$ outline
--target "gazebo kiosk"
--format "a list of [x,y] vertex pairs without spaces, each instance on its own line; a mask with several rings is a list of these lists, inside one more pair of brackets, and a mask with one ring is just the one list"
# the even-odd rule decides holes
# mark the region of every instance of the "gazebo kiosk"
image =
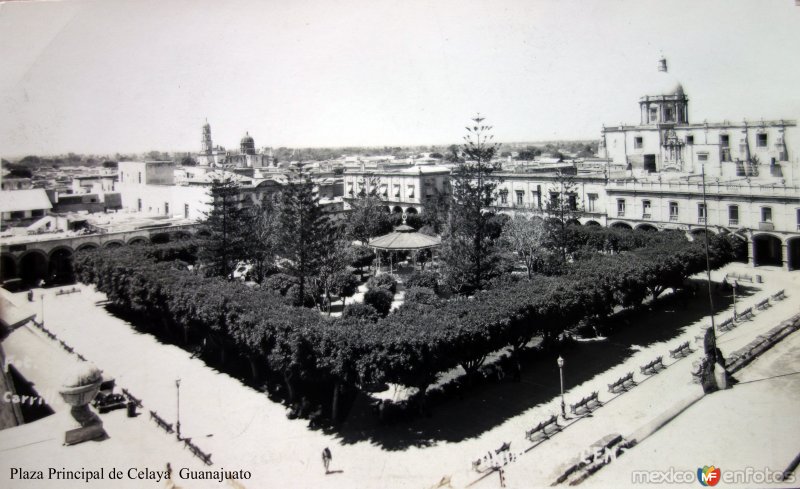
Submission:
[[[427,249],[432,249],[441,246],[441,238],[438,236],[431,236],[418,232],[413,228],[405,224],[406,216],[404,213],[403,218],[403,223],[395,228],[393,232],[373,239],[369,241],[368,246],[374,250],[377,258],[376,275],[380,272],[380,251],[396,252],[401,251],[410,251],[414,252],[412,256],[415,264],[417,252]],[[389,273],[392,274],[392,262],[390,253],[389,258]]]

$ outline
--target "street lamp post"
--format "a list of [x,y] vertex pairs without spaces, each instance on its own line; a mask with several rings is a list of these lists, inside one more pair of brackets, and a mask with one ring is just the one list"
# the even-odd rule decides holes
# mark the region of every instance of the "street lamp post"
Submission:
[[41,294],[40,299],[41,297],[41,316],[40,321],[43,327],[44,325],[44,298],[45,298],[44,294]]
[[564,397],[564,388],[563,373],[564,359],[559,355],[557,362],[559,369],[560,376],[561,396],[561,409],[562,416],[565,420],[566,418],[565,404]]
[[737,319],[736,298],[736,290],[738,285],[738,281],[734,280],[733,285],[732,283],[733,295],[733,315],[735,321]]
[[176,435],[178,440],[181,440],[180,421],[180,385],[181,379],[177,379],[175,382],[177,391],[177,412]]

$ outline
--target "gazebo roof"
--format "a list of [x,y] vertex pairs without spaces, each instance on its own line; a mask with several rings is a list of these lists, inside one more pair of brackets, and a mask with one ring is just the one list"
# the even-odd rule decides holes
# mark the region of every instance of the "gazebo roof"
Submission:
[[436,247],[441,245],[441,238],[437,236],[432,236],[417,232],[411,227],[404,224],[396,227],[394,232],[375,238],[369,241],[368,246],[377,249],[394,251],[409,250],[416,250]]

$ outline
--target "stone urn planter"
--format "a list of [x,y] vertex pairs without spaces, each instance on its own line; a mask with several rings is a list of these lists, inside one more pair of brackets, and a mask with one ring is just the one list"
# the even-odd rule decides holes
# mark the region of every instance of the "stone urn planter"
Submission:
[[65,432],[65,444],[70,445],[93,439],[101,438],[107,436],[102,426],[102,422],[99,418],[91,409],[89,404],[98,393],[102,379],[102,372],[95,366],[87,362],[80,362],[73,371],[67,376],[59,393],[67,404],[71,406],[69,424],[73,427]]

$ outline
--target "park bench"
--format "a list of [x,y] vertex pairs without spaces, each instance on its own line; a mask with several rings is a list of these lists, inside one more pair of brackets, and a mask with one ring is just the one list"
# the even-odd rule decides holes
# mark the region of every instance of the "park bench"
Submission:
[[743,319],[741,320],[751,319],[753,316],[753,312],[752,307],[751,307],[744,310],[740,313],[736,315],[736,319],[738,320]]
[[510,450],[510,442],[504,442],[499,448],[495,450],[495,454],[499,454],[502,452]]
[[132,395],[127,389],[123,388],[122,387],[122,391],[125,396],[131,401],[135,403],[139,408],[143,407],[142,404],[141,400]]
[[776,301],[780,301],[784,299],[786,297],[785,294],[785,290],[781,290],[771,296],[772,299]]
[[183,440],[185,444],[185,446],[189,448],[192,453],[203,461],[207,465],[212,465],[211,458],[211,454],[207,454],[198,447],[193,443],[192,444],[191,439],[187,438]]
[[754,282],[754,279],[752,275],[741,273],[731,272],[725,275],[725,279],[726,281],[730,278],[737,281]]
[[718,325],[718,329],[722,331],[728,331],[734,328],[736,325],[733,319],[734,318],[728,318],[728,319],[722,322]]
[[608,392],[615,393],[619,389],[626,390],[625,384],[628,382],[635,384],[633,380],[633,372],[629,372],[629,373],[621,377],[616,381],[611,384],[608,384]]
[[67,290],[63,289],[60,289],[55,295],[57,296],[64,295],[81,292],[81,290],[75,287],[72,288]]
[[527,431],[525,435],[530,441],[534,441],[534,437],[538,435],[543,435],[545,439],[549,436],[547,432],[548,427],[552,427],[555,428],[555,431],[560,431],[561,428],[558,424],[558,419],[556,415],[552,415],[551,417],[546,420],[541,422],[531,429]]
[[755,306],[757,310],[763,310],[769,307],[770,307],[769,297],[759,302]]
[[63,340],[59,340],[59,342],[63,349],[69,353],[73,353],[74,351],[74,349],[73,348],[68,346]]
[[163,429],[168,433],[172,433],[174,432],[172,423],[168,423],[155,412],[155,411],[150,410],[150,416],[157,424],[159,426]]
[[577,403],[570,405],[570,409],[573,414],[577,414],[577,411],[583,408],[587,410],[587,411],[591,411],[590,404],[595,403],[599,405],[601,404],[598,398],[598,392],[596,391],[590,395],[582,399]]
[[658,373],[659,368],[666,368],[663,364],[662,357],[661,355],[654,360],[645,365],[640,367],[640,372],[646,375],[650,375]]
[[678,346],[676,349],[670,350],[670,356],[673,358],[681,358],[691,353],[692,351],[690,347],[690,343],[688,341]]
[[728,282],[729,278],[738,281],[744,281],[752,283],[753,282],[753,278],[751,275],[732,272],[725,275],[725,281]]

